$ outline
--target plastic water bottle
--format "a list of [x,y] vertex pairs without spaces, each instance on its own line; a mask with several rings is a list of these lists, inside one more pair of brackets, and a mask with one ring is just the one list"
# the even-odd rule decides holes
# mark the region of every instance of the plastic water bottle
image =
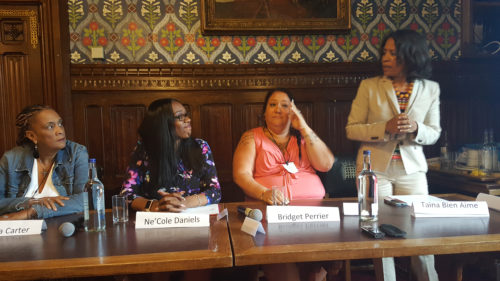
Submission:
[[85,231],[104,231],[106,227],[105,214],[105,205],[104,186],[97,176],[96,161],[93,157],[89,161],[89,177],[87,182],[85,186],[83,197],[84,204],[84,225]]
[[360,221],[377,221],[378,217],[378,193],[377,178],[375,174],[371,169],[371,154],[370,150],[364,150],[363,153],[363,170],[359,174],[357,178],[358,197],[359,211],[359,217]]

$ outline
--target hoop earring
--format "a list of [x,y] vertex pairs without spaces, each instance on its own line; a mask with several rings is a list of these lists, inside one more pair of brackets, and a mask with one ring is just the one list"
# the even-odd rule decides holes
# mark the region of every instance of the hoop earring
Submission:
[[40,155],[39,154],[38,148],[36,143],[34,146],[33,155],[33,157],[36,159],[38,159]]

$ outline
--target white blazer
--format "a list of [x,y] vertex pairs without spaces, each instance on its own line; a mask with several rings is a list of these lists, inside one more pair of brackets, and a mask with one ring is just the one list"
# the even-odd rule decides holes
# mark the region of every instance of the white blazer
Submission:
[[357,170],[361,171],[363,163],[362,150],[371,150],[371,157],[372,169],[378,172],[385,173],[388,167],[397,144],[399,144],[402,160],[407,174],[418,172],[427,172],[427,164],[422,145],[432,145],[438,140],[441,131],[440,122],[440,103],[439,99],[440,91],[439,84],[429,80],[415,80],[406,112],[412,120],[416,121],[418,125],[418,133],[393,135],[385,132],[386,122],[401,113],[400,109],[391,80],[386,77],[379,76],[363,80],[360,85],[357,94],[352,104],[346,128],[347,138],[351,140],[360,141],[361,145],[357,156]]

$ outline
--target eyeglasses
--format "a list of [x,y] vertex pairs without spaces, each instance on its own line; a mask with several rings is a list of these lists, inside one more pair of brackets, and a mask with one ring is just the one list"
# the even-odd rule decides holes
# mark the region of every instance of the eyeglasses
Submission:
[[174,118],[181,122],[185,122],[186,118],[190,118],[190,114],[191,113],[187,112],[183,114],[181,114],[174,116]]

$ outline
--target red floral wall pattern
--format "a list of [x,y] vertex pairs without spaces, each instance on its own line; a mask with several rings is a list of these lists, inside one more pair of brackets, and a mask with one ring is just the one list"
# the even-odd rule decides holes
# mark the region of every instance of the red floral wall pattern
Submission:
[[302,63],[362,62],[378,60],[378,51],[381,40],[391,31],[406,28],[415,30],[426,35],[430,48],[430,53],[434,60],[456,60],[460,54],[460,0],[351,0],[352,10],[352,28],[348,34],[299,35],[239,36],[207,36],[200,33],[200,0],[68,0],[70,32],[71,61],[75,64],[96,63],[91,58],[91,48],[102,47],[104,51],[104,58],[102,62],[110,64],[130,63],[183,64],[257,64]]

